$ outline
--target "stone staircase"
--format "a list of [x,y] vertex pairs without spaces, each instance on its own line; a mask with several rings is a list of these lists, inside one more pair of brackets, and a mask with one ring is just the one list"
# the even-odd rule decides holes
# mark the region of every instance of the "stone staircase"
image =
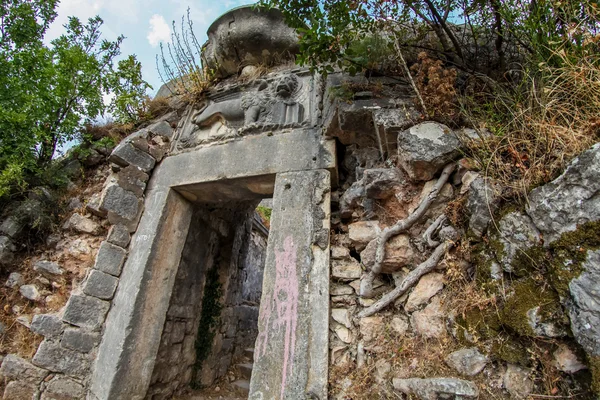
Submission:
[[237,364],[236,367],[244,379],[241,379],[233,382],[232,385],[237,392],[245,396],[248,396],[249,392],[250,381],[253,368],[254,356],[254,348],[248,348],[244,350],[244,356],[249,362]]

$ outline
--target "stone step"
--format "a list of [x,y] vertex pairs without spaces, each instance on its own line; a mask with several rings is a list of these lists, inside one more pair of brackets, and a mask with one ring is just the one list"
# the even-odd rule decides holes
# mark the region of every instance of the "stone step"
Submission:
[[253,362],[254,360],[254,349],[252,348],[246,348],[243,353],[244,357],[250,358],[248,359]]
[[246,380],[239,380],[232,383],[233,388],[239,393],[246,396],[250,393],[249,392],[250,382]]
[[237,364],[237,366],[239,370],[244,377],[244,378],[249,379],[251,378],[252,371],[253,369],[253,364],[251,363],[247,363],[249,364]]

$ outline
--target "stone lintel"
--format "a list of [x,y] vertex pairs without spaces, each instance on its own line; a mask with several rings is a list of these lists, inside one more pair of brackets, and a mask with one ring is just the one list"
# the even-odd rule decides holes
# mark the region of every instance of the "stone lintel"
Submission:
[[327,398],[328,364],[329,284],[329,230],[330,208],[330,173],[324,170],[278,173],[275,187],[274,202],[264,275],[263,290],[259,319],[259,333],[255,347],[255,359],[251,382],[249,399],[282,399]]
[[[291,132],[273,135],[249,136],[231,143],[207,147],[171,156],[164,159],[154,171],[148,187],[178,187],[231,180],[256,178],[264,181],[266,176],[274,177],[276,173],[320,169],[326,169],[330,171],[333,186],[337,185],[337,166],[334,140],[324,140],[317,129],[299,129]],[[274,180],[271,178],[270,188],[263,185],[258,189],[244,188],[256,193],[260,197],[272,193]]]

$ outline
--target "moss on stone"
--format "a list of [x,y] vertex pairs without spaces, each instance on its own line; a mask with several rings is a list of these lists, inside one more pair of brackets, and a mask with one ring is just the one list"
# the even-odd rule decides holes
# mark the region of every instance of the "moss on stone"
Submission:
[[528,367],[532,363],[526,343],[521,340],[506,336],[497,338],[492,344],[491,349],[491,354],[497,358],[512,364],[516,364]]
[[[469,310],[455,320],[458,328],[457,335],[458,340],[463,344],[467,345],[475,341],[492,339],[498,336],[501,325],[496,311],[493,307],[489,307],[482,310],[476,308]],[[472,340],[467,339],[470,336]]]
[[562,317],[564,313],[562,309],[558,295],[551,287],[541,285],[533,279],[529,278],[515,283],[513,287],[514,292],[504,303],[500,317],[501,324],[520,335],[534,337],[537,335],[530,323],[530,319],[528,314],[530,310],[538,308],[537,314],[541,317],[541,323],[550,322],[560,324],[564,322]]
[[569,283],[583,272],[582,264],[586,259],[588,250],[596,250],[600,248],[600,221],[591,222],[578,226],[577,230],[565,233],[556,241],[550,245],[551,257],[548,264],[548,268],[552,284],[561,297],[566,297],[569,293]]
[[591,383],[592,389],[596,395],[600,395],[600,356],[588,356],[587,359],[590,370],[592,377],[592,381]]

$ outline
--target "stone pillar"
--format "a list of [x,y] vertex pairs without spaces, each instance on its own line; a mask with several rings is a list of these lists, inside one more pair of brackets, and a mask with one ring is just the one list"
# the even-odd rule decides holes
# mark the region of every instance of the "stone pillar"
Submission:
[[259,318],[259,333],[255,346],[255,359],[251,382],[249,400],[291,399],[327,399],[328,367],[329,283],[330,173],[325,170],[309,171],[282,173],[277,175],[274,194],[274,203],[268,245]]
[[192,214],[192,205],[179,194],[167,187],[150,191],[146,201],[146,207],[137,231],[133,237],[129,255],[124,267],[120,283],[107,319],[106,326],[90,384],[90,392],[88,398],[104,400],[140,400],[144,398],[149,385],[163,329],[176,275],[189,227]]

